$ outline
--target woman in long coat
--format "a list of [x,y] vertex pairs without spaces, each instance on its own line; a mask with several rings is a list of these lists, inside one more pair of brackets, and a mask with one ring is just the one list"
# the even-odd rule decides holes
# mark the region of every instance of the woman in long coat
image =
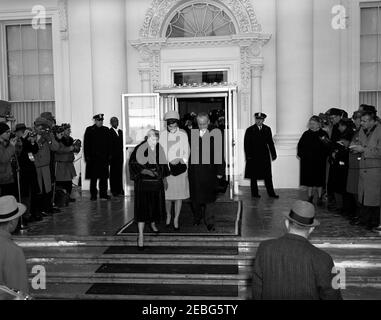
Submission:
[[312,116],[309,121],[309,130],[304,132],[298,143],[297,150],[297,154],[300,159],[300,184],[308,187],[308,201],[312,203],[313,199],[314,189],[317,189],[318,195],[317,205],[322,205],[322,190],[325,185],[326,167],[326,161],[328,154],[328,146],[326,142],[328,139],[328,135],[325,131],[321,129],[321,122],[319,116]]
[[138,249],[144,248],[143,244],[144,242],[143,235],[145,223],[150,223],[151,230],[156,233],[159,232],[156,225],[165,214],[165,190],[168,186],[165,178],[169,175],[168,165],[166,161],[164,151],[158,142],[159,131],[151,129],[147,134],[146,140],[137,146],[132,153],[129,162],[130,177],[134,182],[134,210],[135,220],[138,224],[139,235],[138,240]]
[[[160,133],[160,143],[167,155],[168,162],[172,165],[178,165],[179,161],[183,165],[188,163],[189,153],[189,149],[188,137],[185,131],[179,129],[179,114],[175,111],[170,111],[165,114],[164,119],[167,123],[167,130]],[[184,166],[186,170],[180,174],[176,175],[171,169],[171,174],[167,177],[168,189],[165,191],[166,207],[167,216],[166,221],[166,226],[169,227],[171,222],[171,214],[172,204],[174,201],[175,213],[173,221],[173,227],[177,232],[179,229],[179,220],[182,204],[182,200],[189,198],[190,194],[189,190],[188,171]]]
[[76,201],[70,197],[72,190],[72,180],[76,175],[76,171],[73,163],[75,158],[74,152],[78,153],[80,150],[73,145],[74,139],[70,136],[71,130],[69,123],[62,126],[64,130],[62,138],[56,140],[59,142],[59,148],[56,152],[55,157],[55,168],[57,185],[65,189],[70,198],[71,203],[72,202]]

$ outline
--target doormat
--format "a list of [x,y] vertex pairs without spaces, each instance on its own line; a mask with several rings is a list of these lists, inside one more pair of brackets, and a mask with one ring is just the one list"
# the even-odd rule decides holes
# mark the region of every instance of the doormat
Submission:
[[[184,201],[183,203],[179,220],[179,224],[180,230],[175,231],[173,227],[173,218],[170,226],[168,228],[163,220],[157,227],[160,231],[159,235],[194,236],[202,236],[206,235],[215,236],[240,236],[241,232],[242,208],[242,202],[240,201],[218,201],[212,204],[208,204],[206,210],[209,211],[213,211],[215,218],[215,231],[208,231],[205,224],[201,221],[200,225],[197,226],[193,225],[193,214],[191,209],[190,202]],[[138,235],[138,226],[133,219],[119,229],[116,235]],[[146,223],[144,233],[146,235],[157,235],[151,231],[148,224]]]

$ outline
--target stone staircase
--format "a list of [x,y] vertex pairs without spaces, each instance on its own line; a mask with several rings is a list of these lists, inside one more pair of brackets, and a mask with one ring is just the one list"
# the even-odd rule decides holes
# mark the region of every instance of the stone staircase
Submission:
[[[136,250],[136,236],[100,236],[96,237],[74,236],[20,236],[15,238],[16,242],[24,248],[31,280],[36,276],[32,272],[33,266],[43,266],[46,271],[46,289],[31,289],[32,296],[37,299],[183,299],[188,300],[195,299],[242,300],[251,298],[251,278],[252,266],[259,243],[265,239],[218,236],[158,236],[145,237],[146,250],[142,251]],[[351,239],[337,238],[335,239],[313,239],[313,243],[331,254],[337,266],[346,267],[346,289],[342,291],[344,299],[381,299],[381,238],[361,238]]]

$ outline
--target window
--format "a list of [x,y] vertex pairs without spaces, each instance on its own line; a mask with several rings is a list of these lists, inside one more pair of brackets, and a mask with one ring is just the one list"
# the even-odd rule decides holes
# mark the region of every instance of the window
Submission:
[[186,83],[187,84],[195,84],[193,83],[200,84],[205,83],[209,84],[218,83],[227,83],[227,77],[228,71],[196,71],[194,72],[174,72],[174,84],[178,85]]
[[197,4],[193,4],[182,9],[176,12],[169,24],[166,31],[166,38],[183,37],[195,37],[218,36],[231,35],[236,33],[234,25],[229,16],[221,9],[213,5],[205,3],[201,3]]
[[42,112],[49,111],[54,114],[55,108],[53,69],[52,38],[52,29],[51,24],[47,24],[44,29],[35,29],[29,24],[6,24],[4,28],[5,36],[6,59],[5,60],[6,65],[5,70],[7,78],[7,88],[8,100],[12,105],[12,113],[16,119],[16,122],[25,122],[28,126],[32,125],[34,121]]
[[378,110],[380,110],[381,102],[381,2],[375,2],[371,3],[366,3],[362,4],[361,11],[360,48],[360,103],[370,104],[376,106]]

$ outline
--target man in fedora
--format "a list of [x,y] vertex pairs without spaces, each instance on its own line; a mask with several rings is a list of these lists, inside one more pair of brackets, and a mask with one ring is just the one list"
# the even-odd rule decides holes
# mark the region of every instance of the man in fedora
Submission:
[[312,245],[308,239],[310,235],[319,224],[315,217],[315,210],[314,205],[306,201],[296,200],[290,211],[286,215],[285,225],[287,230],[287,234],[279,238],[265,241],[260,244],[256,254],[254,265],[252,290],[254,299],[259,300],[302,300],[317,300],[321,299],[330,300],[338,300],[342,299],[340,290],[333,288],[332,281],[335,274],[332,273],[334,265],[333,261],[330,255]]
[[22,204],[17,202],[14,196],[4,196],[0,198],[0,285],[4,285],[9,288],[21,291],[24,293],[28,293],[27,267],[25,257],[22,249],[11,240],[11,233],[14,232],[18,224],[19,217],[26,211],[26,207]]
[[255,124],[251,126],[246,130],[244,138],[244,148],[246,161],[245,178],[250,179],[251,181],[251,195],[255,198],[260,198],[258,190],[257,180],[264,180],[266,189],[270,198],[280,198],[275,192],[273,187],[271,167],[271,160],[274,161],[277,157],[276,150],[274,144],[270,127],[263,124],[267,116],[266,114],[259,112],[255,114]]

